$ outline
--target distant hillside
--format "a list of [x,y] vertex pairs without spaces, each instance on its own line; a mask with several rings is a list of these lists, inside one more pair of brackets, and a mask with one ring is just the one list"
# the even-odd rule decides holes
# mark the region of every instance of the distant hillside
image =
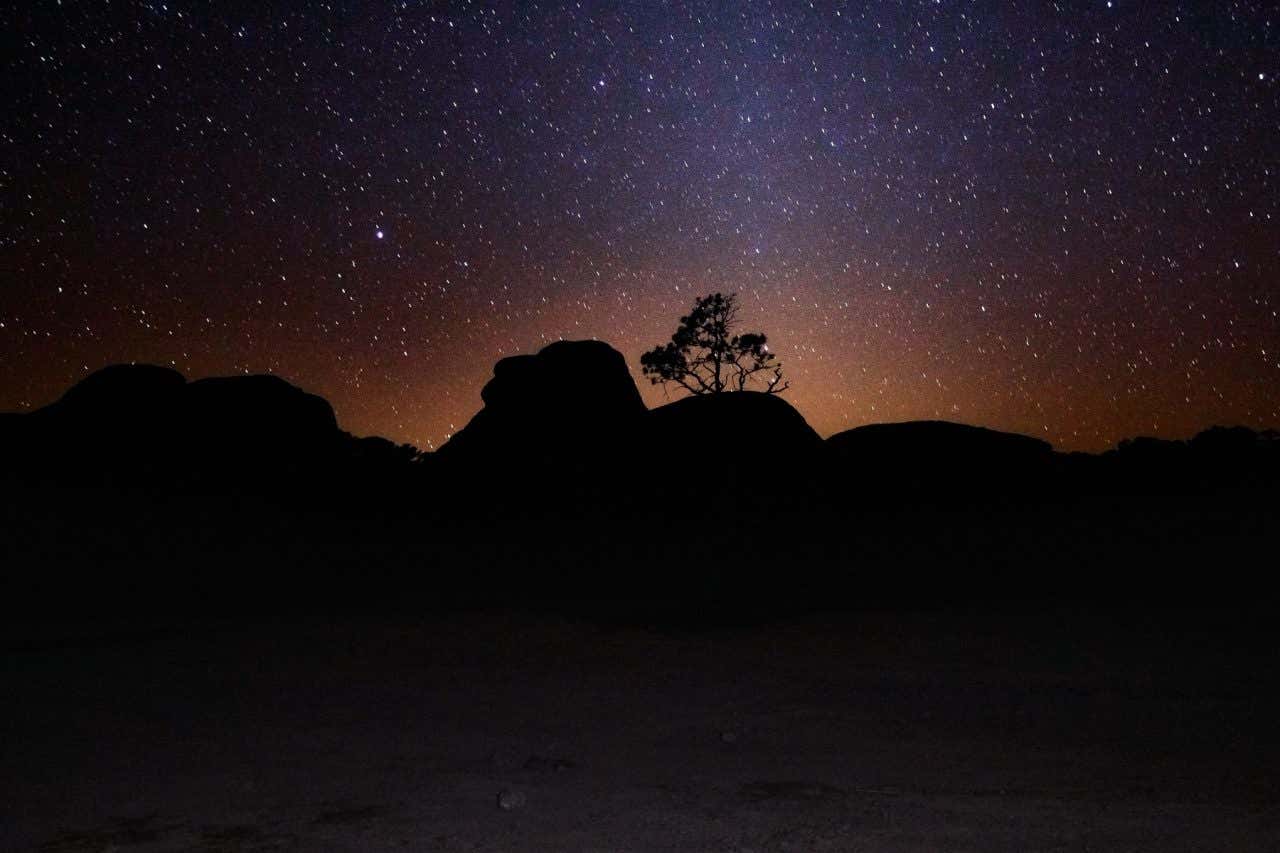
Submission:
[[750,392],[690,397],[647,411],[619,352],[600,342],[566,342],[498,363],[481,411],[438,452],[426,455],[379,438],[354,438],[341,430],[327,401],[274,376],[187,380],[174,370],[143,365],[113,366],[93,374],[45,409],[0,418],[0,594],[26,623],[108,620],[126,626],[185,623],[191,613],[319,616],[360,606],[418,614],[430,608],[500,604],[673,613],[705,623],[788,608],[921,607],[1011,599],[1149,602],[1156,595],[1262,601],[1253,581],[1276,551],[1280,446],[1275,433],[1215,427],[1184,443],[1136,438],[1103,455],[1061,454],[1040,439],[940,421],[870,425],[821,439],[785,398]]
[[911,422],[874,424],[851,429],[831,436],[827,441],[828,447],[839,454],[848,456],[868,453],[916,456],[923,453],[937,458],[978,455],[1008,458],[1041,458],[1052,452],[1052,445],[1043,440],[1023,435],[945,421],[927,420]]
[[378,439],[357,439],[340,430],[330,403],[275,376],[239,376],[188,381],[175,370],[149,365],[112,365],[91,374],[50,405],[27,414],[9,414],[0,421],[0,456],[11,470],[30,476],[75,481],[192,485],[228,484],[258,490],[278,487],[292,480],[312,480],[360,468],[381,469],[416,456],[416,451]]
[[600,341],[562,341],[533,354],[502,359],[481,394],[485,406],[434,455],[377,438],[357,439],[340,430],[330,403],[275,376],[243,376],[187,381],[178,371],[150,365],[114,365],[95,372],[68,390],[57,402],[28,414],[0,414],[0,457],[11,476],[67,482],[144,482],[154,485],[219,485],[255,491],[337,488],[352,478],[399,478],[428,496],[432,477],[442,489],[482,504],[527,506],[531,490],[549,498],[656,506],[659,500],[751,488],[819,503],[864,502],[892,492],[919,500],[984,494],[1051,495],[1099,492],[1180,492],[1240,486],[1263,488],[1280,480],[1280,444],[1275,433],[1217,426],[1184,443],[1138,437],[1103,455],[1061,454],[1038,438],[945,421],[874,424],[841,432],[823,441],[784,398],[751,392],[689,397],[647,411],[619,351]]

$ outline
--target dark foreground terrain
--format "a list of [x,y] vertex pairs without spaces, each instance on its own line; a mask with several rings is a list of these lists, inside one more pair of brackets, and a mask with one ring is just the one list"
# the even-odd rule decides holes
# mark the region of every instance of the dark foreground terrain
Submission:
[[799,851],[1280,850],[1280,667],[1271,588],[1277,526],[1273,501],[1259,492],[1018,500],[1014,494],[959,501],[905,495],[843,506],[773,495],[768,512],[737,514],[741,494],[702,514],[656,506],[451,491],[447,499],[402,501],[393,492],[295,493],[274,497],[19,484],[4,492],[4,622],[0,637],[0,850],[64,853],[298,850]]
[[[1280,650],[1274,625],[1276,553],[1280,552],[1280,435],[1240,428],[1213,428],[1185,442],[1136,439],[1100,456],[1057,453],[1042,440],[940,421],[868,426],[822,439],[780,398],[736,393],[645,410],[618,352],[584,341],[500,362],[475,419],[436,454],[342,433],[328,404],[271,376],[189,382],[167,369],[123,366],[94,373],[46,409],[0,420],[0,850],[64,853],[299,850],[809,851],[1280,850]],[[589,369],[613,378],[586,396],[560,378]],[[541,388],[565,389],[549,406]]]
[[918,613],[865,612],[705,630],[577,619],[511,611],[465,612],[407,621],[325,620],[196,625],[107,640],[8,650],[3,655],[0,849],[41,853],[300,850],[796,851],[1280,850],[1280,754],[1275,647],[1253,625],[1185,614],[984,611]]

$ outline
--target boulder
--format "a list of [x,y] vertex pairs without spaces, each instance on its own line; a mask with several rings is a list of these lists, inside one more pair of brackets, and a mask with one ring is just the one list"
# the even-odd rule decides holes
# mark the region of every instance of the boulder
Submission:
[[187,383],[182,374],[170,368],[147,364],[119,364],[105,367],[93,373],[73,386],[55,403],[39,411],[54,412],[63,417],[101,417],[112,419],[123,417],[134,418],[144,416],[162,408],[171,407]]
[[646,409],[621,353],[601,341],[558,341],[533,354],[504,358],[495,365],[494,375],[481,392],[484,408],[436,452],[439,458],[472,464],[516,466],[578,465],[603,456],[624,453]]
[[184,396],[185,431],[191,438],[213,449],[251,447],[275,450],[284,447],[311,451],[332,445],[342,437],[332,407],[324,398],[305,392],[275,375],[206,378],[190,383]]
[[812,454],[821,448],[822,440],[798,411],[781,397],[760,392],[741,391],[710,395],[690,396],[650,411],[645,425],[645,439],[647,444],[671,453],[707,454],[719,459],[739,459],[748,467],[769,467],[779,458]]
[[1052,445],[1044,440],[1024,435],[946,421],[928,420],[908,422],[865,425],[836,434],[827,439],[827,447],[835,455],[850,457],[870,455],[923,459],[934,461],[974,459],[1020,459],[1044,457],[1052,452]]
[[642,489],[653,495],[656,488],[657,505],[717,507],[732,516],[740,508],[751,507],[750,518],[810,491],[823,441],[796,409],[779,396],[756,392],[742,391],[688,397],[649,411],[636,456],[644,463]]
[[21,467],[28,472],[73,477],[97,474],[106,470],[140,473],[169,458],[182,422],[180,408],[187,380],[175,370],[148,364],[118,364],[99,369],[67,390],[57,401],[22,417],[24,422]]
[[102,475],[125,481],[211,481],[252,478],[268,472],[297,471],[331,462],[345,439],[328,402],[272,375],[206,379],[188,383],[178,371],[151,365],[114,365],[93,373],[67,391],[59,400],[30,414],[9,416],[5,433],[10,455],[22,454],[21,468],[29,474],[46,474],[62,479],[99,479]]
[[837,433],[826,440],[826,453],[833,476],[847,483],[872,482],[878,491],[981,492],[1025,486],[1048,477],[1056,471],[1052,444],[1034,437],[945,421],[919,421],[869,425]]

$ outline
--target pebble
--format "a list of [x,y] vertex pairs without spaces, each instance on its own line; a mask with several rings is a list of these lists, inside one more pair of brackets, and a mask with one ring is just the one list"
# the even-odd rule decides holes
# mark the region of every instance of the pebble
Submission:
[[520,791],[509,789],[504,789],[498,794],[497,801],[498,807],[505,811],[511,811],[521,808],[526,805],[527,801],[526,795]]

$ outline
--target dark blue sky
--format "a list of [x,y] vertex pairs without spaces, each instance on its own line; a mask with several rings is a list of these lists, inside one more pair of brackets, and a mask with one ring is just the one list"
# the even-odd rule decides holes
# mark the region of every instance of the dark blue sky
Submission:
[[1280,191],[1277,8],[1265,3],[965,3],[928,1],[850,5],[774,3],[389,4],[36,4],[3,13],[7,113],[0,121],[0,410],[42,405],[87,371],[123,359],[172,364],[192,376],[273,371],[333,400],[343,426],[432,446],[471,417],[494,360],[563,337],[600,337],[622,349],[639,377],[638,353],[666,339],[695,297],[718,289],[742,293],[744,323],[767,333],[793,384],[788,397],[822,433],[874,421],[940,417],[1036,434],[1067,448],[1100,449],[1129,434],[1187,435],[1214,422],[1280,426]]

